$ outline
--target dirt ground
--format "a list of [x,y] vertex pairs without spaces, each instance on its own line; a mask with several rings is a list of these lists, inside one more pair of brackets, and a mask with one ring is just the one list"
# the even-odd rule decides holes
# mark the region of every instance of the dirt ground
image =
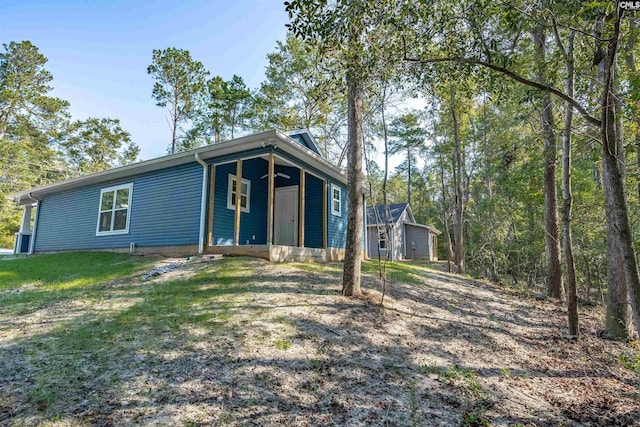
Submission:
[[[563,305],[524,296],[489,284],[422,267],[399,267],[397,278],[389,283],[384,306],[379,307],[379,284],[374,274],[366,275],[363,286],[368,294],[359,300],[340,296],[340,264],[274,264],[252,259],[237,260],[223,282],[218,273],[228,260],[206,261],[196,259],[148,281],[138,277],[103,285],[103,299],[75,300],[20,315],[0,313],[0,424],[105,425],[150,424],[160,425],[431,426],[485,425],[506,426],[640,425],[640,377],[634,344],[602,339],[597,335],[603,324],[601,308],[580,308],[581,340],[568,340]],[[164,286],[182,286],[192,277],[196,279],[189,305],[192,320],[158,334],[148,311],[134,328],[97,353],[82,351],[65,359],[45,352],[52,331],[97,316],[118,320],[124,311]],[[69,360],[74,370],[89,372],[76,388],[42,402],[36,387],[47,388],[37,376],[53,360]]]

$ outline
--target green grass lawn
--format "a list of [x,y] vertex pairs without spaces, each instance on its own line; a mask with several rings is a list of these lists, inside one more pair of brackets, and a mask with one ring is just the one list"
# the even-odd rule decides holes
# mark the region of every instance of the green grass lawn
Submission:
[[148,266],[156,260],[150,258],[103,252],[72,252],[70,253],[42,255],[9,259],[0,259],[0,307],[19,313],[25,310],[36,309],[48,304],[84,295],[100,292],[100,285],[127,276]]
[[[207,337],[214,340],[223,327],[225,333],[233,333],[233,325],[227,324],[230,302],[255,289],[244,278],[254,274],[243,258],[226,259],[213,265],[203,265],[187,279],[148,282],[141,278],[141,273],[150,270],[159,259],[101,252],[78,252],[36,256],[0,261],[0,371],[0,377],[20,376],[0,396],[0,408],[17,408],[22,415],[29,414],[40,422],[65,412],[69,406],[80,405],[88,392],[95,394],[91,400],[103,404],[123,393],[132,372],[146,371],[162,364],[162,356],[169,347],[187,345]],[[21,423],[30,424],[29,418],[21,418]],[[4,419],[0,410],[0,425]],[[147,392],[155,394],[158,388]]]
[[[520,387],[542,404],[523,415],[506,413],[510,425],[527,425],[542,414],[552,413],[543,420],[546,425],[567,411],[544,403],[551,392],[569,393],[564,407],[583,397],[582,405],[591,404],[583,390],[585,383],[602,395],[627,399],[601,408],[598,415],[605,425],[609,411],[634,420],[637,403],[637,357],[628,344],[598,340],[595,332],[600,322],[583,314],[584,341],[563,342],[564,311],[553,303],[525,300],[464,278],[433,270],[439,265],[423,262],[388,263],[389,299],[384,308],[379,307],[378,260],[363,262],[363,282],[368,294],[363,299],[341,297],[342,263],[272,263],[252,258],[195,259],[166,274],[146,280],[144,273],[167,261],[163,258],[101,252],[79,252],[0,259],[0,425],[304,425],[477,425],[487,411],[503,411],[489,403],[502,401]],[[539,390],[523,387],[522,375],[543,379]],[[576,373],[565,366],[590,366]],[[561,387],[569,380],[574,384],[566,390]],[[545,363],[537,363],[542,352]]]

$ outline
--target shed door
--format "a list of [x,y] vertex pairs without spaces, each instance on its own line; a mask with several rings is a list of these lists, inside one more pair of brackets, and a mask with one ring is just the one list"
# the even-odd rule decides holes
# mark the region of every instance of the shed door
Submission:
[[288,186],[275,189],[274,212],[274,244],[279,245],[298,246],[298,186]]

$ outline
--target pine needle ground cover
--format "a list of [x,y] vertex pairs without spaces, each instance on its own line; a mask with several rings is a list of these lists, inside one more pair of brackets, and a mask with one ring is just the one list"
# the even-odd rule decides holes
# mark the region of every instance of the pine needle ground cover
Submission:
[[[340,297],[341,264],[271,264],[261,260],[236,258],[207,261],[199,258],[190,261],[100,253],[73,253],[0,260],[0,425],[121,425],[125,424],[230,425],[632,425],[640,420],[640,354],[634,344],[599,339],[602,317],[600,308],[581,307],[582,340],[567,340],[563,306],[407,262],[389,265],[390,281],[384,308],[377,305],[380,296],[375,262],[364,264],[366,296],[358,300]],[[178,266],[157,277],[147,272],[168,265]]]

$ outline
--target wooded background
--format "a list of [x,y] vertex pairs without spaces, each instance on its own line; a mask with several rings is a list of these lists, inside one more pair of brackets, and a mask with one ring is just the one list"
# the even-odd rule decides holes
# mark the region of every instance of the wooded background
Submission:
[[[640,135],[638,53],[638,18],[612,1],[543,0],[539,1],[339,1],[332,3],[299,0],[284,4],[291,16],[291,34],[269,54],[264,82],[257,88],[248,88],[240,75],[227,81],[210,73],[187,51],[175,47],[151,51],[148,73],[155,83],[150,99],[166,110],[172,129],[167,136],[168,152],[181,151],[267,129],[310,128],[328,159],[341,168],[357,166],[357,153],[364,156],[362,177],[351,169],[350,176],[371,186],[368,204],[410,202],[417,221],[440,228],[440,258],[453,261],[455,271],[518,287],[544,285],[550,297],[567,300],[570,335],[578,336],[576,303],[586,301],[608,304],[607,331],[615,337],[637,336],[640,325],[640,282],[636,260],[640,213]],[[21,212],[5,194],[136,161],[139,150],[116,118],[94,118],[76,122],[68,113],[68,102],[48,96],[55,81],[46,68],[46,56],[27,40],[6,43],[0,57],[0,246],[12,247]],[[385,165],[385,153],[402,156],[401,165],[389,171]],[[416,97],[427,107],[410,109]]]

